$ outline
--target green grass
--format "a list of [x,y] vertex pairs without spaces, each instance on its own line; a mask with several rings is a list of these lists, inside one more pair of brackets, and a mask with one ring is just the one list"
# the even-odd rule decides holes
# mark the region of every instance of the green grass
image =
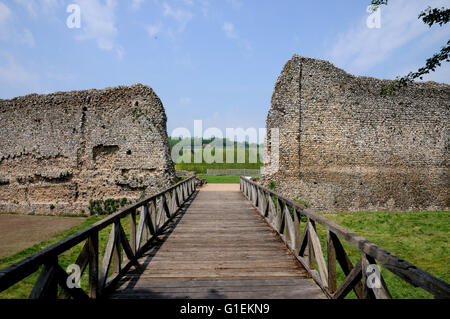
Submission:
[[303,200],[298,199],[294,199],[294,203],[295,202],[299,204],[303,205],[307,208],[310,208],[311,206],[309,203]]
[[209,163],[211,164],[205,163],[182,163],[174,165],[177,170],[183,170],[195,172],[197,174],[206,174],[208,169],[259,169],[264,165],[261,163]]
[[[176,170],[183,170],[195,172],[197,174],[206,174],[208,169],[259,169],[264,165],[257,151],[251,154],[257,154],[255,163],[249,159],[251,153],[247,142],[244,150],[242,145],[238,147],[237,142],[233,148],[232,146],[233,157],[233,161],[227,163],[227,155],[226,140],[224,140],[224,147],[220,156],[222,163],[217,162],[207,163],[204,156],[204,148],[195,150],[192,143],[191,153],[187,154],[181,162],[175,165]],[[169,138],[171,150],[179,141],[178,139]],[[243,163],[238,163],[238,155],[244,152]],[[195,163],[196,155],[193,153],[202,155],[200,163]],[[213,140],[203,140],[203,143],[209,143]],[[215,155],[215,150],[213,152]]]
[[[431,274],[448,282],[450,281],[450,247],[449,243],[450,223],[450,212],[425,212],[403,213],[382,212],[372,213],[348,213],[328,214],[324,215],[331,220],[362,236],[381,247]],[[408,298],[421,299],[434,297],[422,289],[413,287],[386,269],[381,268],[382,274],[393,297],[404,299]],[[354,265],[361,257],[361,252],[341,239],[341,241]],[[326,230],[317,224],[318,232],[326,259]],[[343,282],[344,276],[341,270],[338,274],[338,283]],[[353,293],[348,297],[355,297]]]
[[[3,269],[45,248],[50,246],[67,237],[105,218],[105,216],[99,216],[95,215],[88,218],[80,225],[65,231],[51,238],[22,251],[7,257],[0,259],[0,269]],[[17,283],[6,290],[0,293],[0,299],[23,299],[28,297],[37,279],[42,268],[42,266],[40,269],[23,280]],[[69,264],[74,264],[85,243],[84,241],[59,256],[58,259],[59,265],[65,270]],[[99,263],[101,264],[111,229],[112,224],[99,232]],[[129,238],[129,216],[121,219],[121,223],[128,238]],[[86,270],[81,280],[81,288],[87,291],[88,285],[87,270]],[[139,222],[139,213],[136,217]],[[111,275],[112,266],[109,273]]]
[[[218,152],[213,163],[207,163],[205,157],[209,152],[204,153],[206,149],[204,147],[198,148],[194,147],[195,143],[198,143],[199,145],[208,144],[215,140],[214,145],[218,145],[217,141],[220,145],[220,140],[210,139],[186,138],[183,143],[185,148],[191,143],[190,151],[180,158],[175,167],[178,170],[183,170],[192,171],[198,174],[206,174],[208,169],[259,169],[264,165],[260,157],[261,145],[258,149],[255,144],[231,142],[224,139],[222,141],[223,148],[222,149],[215,147],[212,151],[212,155],[214,155]],[[181,139],[169,137],[169,144],[171,152],[175,146],[180,142]],[[233,160],[227,159],[228,152],[233,153]],[[201,163],[195,163],[195,160],[199,155],[201,159]],[[242,159],[243,163],[237,161]],[[256,159],[252,157],[256,155]],[[240,158],[243,154],[243,158]]]
[[239,184],[240,182],[240,176],[222,176],[202,175],[198,175],[199,178],[201,178],[205,179],[207,183],[211,183],[228,184]]
[[[227,176],[223,175],[219,176],[205,175],[198,175],[199,178],[201,178],[205,179],[207,183],[229,184],[239,184],[240,182],[240,176]],[[252,177],[257,177],[255,176],[254,176]]]

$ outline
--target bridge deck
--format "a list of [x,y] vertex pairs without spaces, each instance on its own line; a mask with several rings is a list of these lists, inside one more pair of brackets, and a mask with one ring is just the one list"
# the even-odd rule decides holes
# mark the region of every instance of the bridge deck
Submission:
[[226,190],[218,190],[214,184],[202,188],[190,203],[186,212],[178,216],[162,237],[160,243],[150,249],[139,261],[141,265],[140,269],[132,269],[119,283],[111,298],[292,298],[325,298],[321,289],[308,277],[306,272],[285,247],[283,243],[263,220],[239,190],[239,186]]

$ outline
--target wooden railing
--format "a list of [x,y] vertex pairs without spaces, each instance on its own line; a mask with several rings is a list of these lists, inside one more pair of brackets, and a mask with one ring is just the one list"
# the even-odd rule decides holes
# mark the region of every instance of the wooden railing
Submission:
[[[178,213],[184,204],[195,191],[195,177],[193,176],[159,193],[124,208],[110,216],[71,236],[5,269],[0,272],[0,293],[43,267],[29,297],[35,299],[61,298],[92,299],[102,297],[133,265],[138,266],[138,259],[154,239],[163,232],[164,228]],[[78,265],[82,276],[88,266],[88,293],[81,288],[69,288],[67,284],[69,275],[58,263],[58,256],[79,244],[85,242],[80,254],[74,264]],[[110,225],[112,226],[101,265],[99,265],[99,232]],[[130,220],[130,234],[128,239],[120,220],[128,216]],[[113,263],[113,271],[109,277],[111,265]],[[139,213],[139,224],[135,222]]]
[[[377,285],[367,285],[367,278],[372,275],[373,267],[367,267],[378,263],[383,267],[410,284],[416,287],[420,287],[430,293],[436,298],[450,298],[450,285],[444,281],[405,261],[352,232],[320,215],[315,211],[292,201],[242,176],[240,182],[241,190],[267,222],[279,235],[290,250],[328,297],[337,299],[344,298],[352,289],[359,299],[389,299],[391,295],[380,272]],[[344,240],[356,248],[361,252],[361,259],[353,266],[340,240]],[[326,245],[326,261],[324,255],[323,248],[316,229],[317,224],[325,227],[327,232]],[[337,286],[336,266],[338,262],[346,277],[341,284]],[[300,225],[302,219],[305,224],[303,235],[300,234]]]

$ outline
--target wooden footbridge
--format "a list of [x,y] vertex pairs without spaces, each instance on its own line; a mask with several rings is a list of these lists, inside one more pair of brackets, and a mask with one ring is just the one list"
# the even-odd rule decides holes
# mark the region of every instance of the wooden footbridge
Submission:
[[[353,290],[357,298],[391,298],[387,283],[374,269],[373,265],[381,266],[412,285],[422,288],[438,298],[450,298],[450,285],[325,218],[314,211],[296,203],[243,177],[239,188],[223,190],[211,185],[196,190],[195,177],[191,177],[162,192],[131,205],[95,224],[5,269],[0,272],[0,293],[37,271],[41,272],[30,294],[30,298],[133,298],[291,298],[343,298]],[[75,247],[83,247],[75,263],[80,268],[81,287],[71,285],[74,274],[68,274],[60,264],[59,257]],[[360,251],[359,261],[353,265],[347,253],[349,246]],[[99,232],[109,231],[108,243],[99,242]],[[345,276],[338,281],[338,265]]]

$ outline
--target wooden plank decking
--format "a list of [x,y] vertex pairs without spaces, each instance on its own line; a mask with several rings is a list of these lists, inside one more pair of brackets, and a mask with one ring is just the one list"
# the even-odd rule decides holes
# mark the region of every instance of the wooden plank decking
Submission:
[[325,298],[323,292],[307,274],[303,268],[286,248],[282,242],[264,221],[239,190],[239,185],[232,189],[224,190],[214,189],[215,185],[207,185],[195,195],[186,211],[177,217],[161,238],[161,242],[149,250],[139,261],[142,267],[130,271],[118,284],[116,289],[109,297],[114,298],[267,298]]

